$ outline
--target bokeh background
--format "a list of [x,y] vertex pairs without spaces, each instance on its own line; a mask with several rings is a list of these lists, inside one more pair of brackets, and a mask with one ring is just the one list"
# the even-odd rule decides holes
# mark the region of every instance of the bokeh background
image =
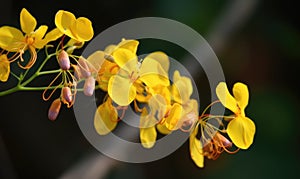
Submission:
[[[128,1],[113,0],[107,1],[94,1],[86,0],[82,1],[36,0],[8,0],[1,3],[0,25],[8,25],[19,27],[19,13],[23,7],[27,8],[37,19],[39,23],[54,27],[53,19],[57,11],[61,9],[71,11],[77,16],[84,16],[89,18],[93,23],[95,34],[99,33],[112,25],[132,18],[150,16],[164,17],[176,20],[193,28],[207,40],[218,57],[223,68],[227,83],[231,87],[236,81],[241,81],[247,84],[250,90],[250,102],[246,112],[256,124],[257,130],[254,143],[249,150],[239,152],[233,155],[223,153],[216,161],[206,160],[204,169],[197,168],[189,157],[188,142],[172,154],[162,160],[141,164],[132,164],[115,161],[102,156],[90,145],[81,132],[74,117],[73,111],[63,107],[57,121],[53,122],[47,119],[47,112],[50,102],[44,102],[41,98],[41,92],[20,92],[0,97],[0,178],[57,178],[62,177],[69,178],[89,178],[93,176],[110,179],[125,178],[243,178],[290,178],[299,176],[300,143],[299,120],[299,77],[298,73],[300,65],[300,35],[298,6],[291,2],[277,0],[273,1],[245,0],[241,1],[237,0],[152,0],[140,1],[136,0]],[[165,49],[170,56],[180,61],[186,56],[185,52],[169,44],[158,43],[144,43],[148,45],[140,47],[141,51]],[[199,86],[201,94],[201,104],[205,105],[209,104],[209,89],[205,80],[205,76],[195,74],[194,79]],[[0,89],[4,89],[14,81],[10,81],[6,84],[0,82]]]

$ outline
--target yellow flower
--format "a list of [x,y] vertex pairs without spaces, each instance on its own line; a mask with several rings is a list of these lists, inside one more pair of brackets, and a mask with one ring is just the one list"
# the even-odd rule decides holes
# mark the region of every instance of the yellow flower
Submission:
[[58,29],[54,29],[46,34],[48,28],[46,25],[42,25],[37,29],[35,30],[37,23],[35,18],[24,8],[23,8],[20,14],[20,22],[22,31],[19,30],[13,27],[8,26],[4,26],[0,28],[0,47],[10,52],[16,52],[19,54],[13,59],[10,60],[13,61],[20,57],[21,61],[25,61],[22,56],[25,50],[29,50],[31,57],[28,63],[24,67],[22,66],[20,67],[27,69],[31,67],[35,62],[37,58],[36,48],[39,49],[43,48],[46,44],[57,39],[62,35]]
[[[56,13],[55,18],[55,23],[58,29],[64,34],[68,36],[72,39],[78,42],[83,42],[91,40],[94,34],[92,24],[90,20],[84,17],[80,17],[76,19],[76,17],[70,12],[62,10],[60,10]],[[75,43],[77,42],[72,42]]]
[[176,130],[176,129],[188,126],[192,126],[196,121],[198,117],[198,104],[196,100],[190,98],[192,94],[193,90],[192,84],[190,78],[186,77],[180,75],[179,71],[175,70],[173,77],[173,84],[171,87],[171,91],[174,103],[171,108],[169,114],[165,119],[164,121],[167,128],[167,129],[172,130]]
[[253,121],[247,117],[246,118],[245,113],[244,111],[247,105],[248,105],[249,95],[248,89],[246,85],[240,82],[236,83],[233,87],[233,96],[230,94],[227,88],[226,83],[222,82],[220,82],[217,87],[216,89],[216,93],[221,103],[235,114],[235,118],[230,121],[227,127],[227,132],[233,143],[238,147],[242,149],[247,149],[252,144],[255,132],[255,125]]
[[94,126],[98,134],[103,135],[105,135],[112,131],[116,126],[118,121],[118,114],[116,108],[112,105],[112,101],[111,98],[108,97],[108,98],[104,103],[99,106],[95,114],[94,119]]
[[6,55],[5,54],[1,54],[3,55],[0,55],[0,81],[5,82],[6,82],[9,76],[10,72],[10,63]]
[[128,44],[122,44],[128,48],[116,48],[113,52],[113,57],[114,61],[120,68],[118,74],[112,76],[109,81],[108,86],[108,95],[112,98],[114,102],[121,106],[127,106],[135,99],[137,94],[137,90],[136,86],[143,84],[148,87],[151,88],[161,85],[164,86],[169,86],[169,81],[167,73],[162,66],[159,61],[148,56],[141,62],[138,61],[135,53],[132,52],[136,51],[130,49],[136,49],[138,43],[134,43],[135,41],[129,41]]

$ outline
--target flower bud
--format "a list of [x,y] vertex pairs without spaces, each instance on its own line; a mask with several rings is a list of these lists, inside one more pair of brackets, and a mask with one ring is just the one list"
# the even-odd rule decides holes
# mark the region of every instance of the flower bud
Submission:
[[81,74],[83,78],[87,78],[92,75],[91,74],[91,73],[88,66],[86,59],[85,59],[82,57],[80,57],[78,61],[78,65],[80,69]]
[[61,69],[64,70],[69,70],[70,68],[70,62],[68,53],[66,51],[62,50],[59,55],[58,58],[58,62],[60,66]]
[[70,88],[68,87],[63,87],[61,92],[61,96],[64,103],[71,103],[72,101],[72,93]]
[[56,120],[57,117],[59,113],[61,106],[61,102],[59,98],[57,99],[55,99],[52,103],[50,107],[48,112],[48,116],[49,120],[53,120],[52,121]]
[[89,76],[85,81],[84,86],[84,94],[87,96],[92,96],[95,88],[95,78],[94,80],[93,76]]

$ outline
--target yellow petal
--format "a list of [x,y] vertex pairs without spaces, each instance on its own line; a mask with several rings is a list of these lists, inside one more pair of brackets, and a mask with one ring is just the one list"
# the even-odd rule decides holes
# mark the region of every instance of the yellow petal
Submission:
[[105,48],[104,52],[108,54],[113,54],[111,53],[115,50],[117,46],[115,45],[109,45]]
[[9,76],[10,72],[10,64],[8,59],[6,55],[1,55],[0,58],[0,81],[5,82],[6,82]]
[[76,17],[70,12],[62,10],[60,10],[56,13],[55,18],[55,24],[58,29],[64,34],[72,38],[76,38],[72,31],[71,32],[71,27],[72,27],[76,20]]
[[20,16],[20,20],[21,28],[24,33],[29,34],[34,31],[34,30],[36,27],[37,23],[35,18],[24,8],[21,11]]
[[47,33],[44,39],[46,43],[46,44],[51,41],[53,41],[61,37],[63,34],[58,28],[54,28],[54,29]]
[[250,119],[246,117],[242,117],[240,116],[230,121],[227,127],[227,131],[228,135],[231,139],[234,144],[238,147],[242,149],[247,149],[252,144],[256,128],[254,122]]
[[34,44],[34,47],[39,49],[43,48],[46,44],[44,40],[42,39],[46,33],[48,28],[47,26],[43,25],[39,27],[35,32],[33,37],[35,38],[34,42],[33,46]]
[[158,131],[162,134],[167,135],[171,133],[172,131],[168,129],[165,125],[159,124],[158,123],[156,127]]
[[129,50],[121,48],[117,48],[113,53],[114,60],[117,65],[125,70],[129,72],[135,71],[137,67],[137,63],[138,63],[136,54],[133,53]]
[[101,67],[104,62],[105,58],[104,60],[104,52],[102,51],[96,51],[87,58],[87,63],[88,61],[89,67],[90,67],[92,71],[97,72],[99,71]]
[[165,126],[166,126],[168,130],[174,130],[178,129],[178,123],[181,118],[182,114],[182,106],[180,104],[176,103],[171,107],[169,114],[170,115],[165,118]]
[[154,145],[156,140],[157,134],[155,127],[156,120],[152,118],[152,117],[148,115],[146,108],[143,108],[140,121],[140,139],[143,147],[148,148],[152,148]]
[[170,65],[168,56],[163,52],[157,51],[158,52],[154,52],[146,56],[145,59],[150,58],[154,60],[155,60],[160,63],[161,67],[163,68],[165,72],[168,72],[169,68]]
[[181,104],[185,104],[190,98],[191,94],[192,96],[193,88],[192,83],[190,78],[182,76],[181,77],[179,71],[176,70],[174,73],[173,78],[173,84],[171,90],[172,95],[175,102],[177,102]]
[[150,58],[145,58],[142,63],[141,65],[140,72],[140,80],[144,82],[147,86],[152,87],[159,86],[157,85],[165,86],[169,86],[170,82],[169,81],[168,75],[161,66],[158,62]]
[[73,34],[78,38],[75,39],[81,42],[83,41],[87,41],[91,40],[94,34],[94,33],[91,21],[88,19],[84,17],[79,17],[81,18],[76,19],[75,23],[71,26]]
[[130,104],[135,98],[136,94],[136,89],[129,78],[125,78],[119,75],[115,75],[110,78],[108,86],[108,93],[114,102],[121,106],[126,106]]
[[35,40],[39,39],[39,40],[43,38],[45,35],[47,31],[48,27],[45,25],[41,25],[34,33]]
[[233,112],[237,114],[238,112],[239,114],[239,109],[237,105],[237,101],[235,99],[229,92],[227,86],[225,82],[220,82],[216,88],[216,92],[217,96],[222,104],[227,108]]
[[244,111],[244,110],[248,104],[249,96],[249,94],[247,86],[245,84],[238,82],[239,83],[235,83],[233,87],[233,94],[238,104],[242,111]]
[[108,98],[107,101],[100,105],[97,110],[94,117],[94,126],[98,134],[103,135],[105,135],[112,131],[116,126],[117,125],[118,115],[117,110],[112,106],[112,102],[110,98]]
[[204,159],[202,147],[202,143],[196,137],[196,136],[198,132],[198,125],[193,131],[190,136],[189,143],[190,153],[191,157],[194,162],[198,167],[203,168],[204,166]]
[[0,28],[0,47],[8,51],[14,52],[15,51],[19,51],[20,49],[20,48],[24,47],[24,44],[21,42],[24,42],[24,38],[23,33],[19,30],[13,27],[5,26],[4,26]]
[[131,53],[136,54],[139,42],[136,40],[127,40],[123,39],[117,46],[119,48],[123,48],[129,50]]

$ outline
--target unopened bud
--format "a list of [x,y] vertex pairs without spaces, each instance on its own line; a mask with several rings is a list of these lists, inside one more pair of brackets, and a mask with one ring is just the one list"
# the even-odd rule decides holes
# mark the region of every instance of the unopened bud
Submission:
[[57,99],[55,99],[52,103],[49,109],[48,114],[48,118],[53,121],[56,120],[57,117],[59,113],[61,106],[61,102],[59,98]]
[[93,76],[89,76],[85,81],[84,86],[84,94],[87,96],[92,96],[95,88],[95,78],[94,80]]
[[62,50],[59,55],[58,58],[58,62],[60,66],[61,69],[64,70],[69,70],[70,68],[70,62],[68,53],[66,51]]
[[61,96],[64,103],[67,102],[67,103],[71,103],[72,101],[72,93],[70,88],[68,87],[63,87],[61,92]]
[[91,73],[88,66],[86,59],[85,59],[82,57],[80,57],[78,61],[78,65],[80,69],[81,74],[83,78],[87,78],[92,75],[91,74]]

